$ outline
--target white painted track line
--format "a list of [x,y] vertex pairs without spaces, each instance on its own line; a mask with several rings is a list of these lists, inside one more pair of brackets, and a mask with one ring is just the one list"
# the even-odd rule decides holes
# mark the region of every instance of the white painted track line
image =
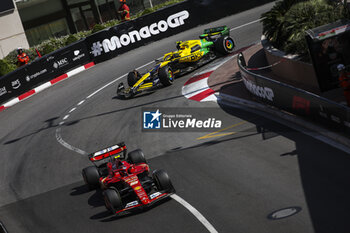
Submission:
[[176,194],[172,194],[171,197],[172,198],[182,205],[192,213],[206,228],[210,233],[218,233],[218,232],[209,222],[200,212],[187,202],[183,199],[177,195]]

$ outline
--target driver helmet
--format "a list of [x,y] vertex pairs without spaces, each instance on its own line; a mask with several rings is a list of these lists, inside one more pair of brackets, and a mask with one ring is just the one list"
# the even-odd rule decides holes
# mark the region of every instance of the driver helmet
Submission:
[[126,0],[120,0],[120,3],[126,3]]
[[18,47],[17,50],[18,55],[19,54],[23,53],[23,48],[22,47]]
[[180,45],[182,44],[182,41],[177,41],[176,43],[176,47],[179,51],[181,49]]
[[116,156],[112,157],[112,165],[113,169],[118,169],[118,167],[122,165],[122,162],[117,158],[119,157]]

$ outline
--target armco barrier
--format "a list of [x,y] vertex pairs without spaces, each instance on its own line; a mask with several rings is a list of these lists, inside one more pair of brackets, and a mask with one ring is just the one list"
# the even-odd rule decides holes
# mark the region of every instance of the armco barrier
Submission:
[[87,46],[91,51],[91,59],[96,63],[104,61],[151,42],[159,40],[170,36],[198,25],[192,20],[195,16],[195,10],[190,8],[190,2],[186,1],[158,11],[154,13],[143,16],[135,20],[123,23],[102,31],[90,36],[86,39]]
[[92,61],[96,63],[104,61],[151,42],[163,39],[194,27],[216,20],[225,16],[231,14],[246,10],[272,1],[273,0],[224,0],[220,1],[208,0],[188,0],[162,9],[158,11],[124,23],[96,33],[78,42],[49,54],[23,67],[0,78],[0,104],[22,94],[38,85],[63,74],[75,67],[80,66]]
[[0,78],[0,103],[10,99],[21,95],[34,87],[39,85],[65,73],[67,71],[73,68],[89,62],[90,60],[84,39],[82,40],[40,58]]
[[302,116],[326,126],[331,130],[344,133],[350,138],[350,108],[314,94],[277,81],[268,78],[252,72],[246,69],[246,63],[242,52],[238,57],[238,66],[239,66],[243,81],[248,91],[251,93],[261,101],[265,103],[294,114]]
[[[228,15],[249,9],[272,1],[272,0],[226,0],[221,1],[207,0],[188,0],[160,10],[154,13],[143,16],[136,19],[99,32],[86,38],[87,46],[91,52],[91,59],[96,63],[104,61],[151,42],[166,38],[202,24],[208,23]],[[212,25],[215,26],[222,26],[220,25]]]

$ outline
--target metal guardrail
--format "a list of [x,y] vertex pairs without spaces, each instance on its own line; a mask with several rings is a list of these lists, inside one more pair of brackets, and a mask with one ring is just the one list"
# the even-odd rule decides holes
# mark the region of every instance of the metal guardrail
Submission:
[[238,65],[245,85],[248,91],[262,102],[297,115],[305,117],[311,121],[315,121],[325,126],[332,131],[336,131],[345,134],[345,136],[350,137],[350,108],[310,92],[292,86],[269,78],[252,72],[247,69],[245,58],[241,52],[238,56]]

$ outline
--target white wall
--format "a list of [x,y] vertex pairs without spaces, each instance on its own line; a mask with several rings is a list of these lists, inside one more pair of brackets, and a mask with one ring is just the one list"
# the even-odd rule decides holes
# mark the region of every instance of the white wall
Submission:
[[18,11],[16,6],[15,11],[8,13],[4,14],[0,14],[0,60],[4,57],[10,52],[18,47],[29,48],[29,46],[24,30]]

